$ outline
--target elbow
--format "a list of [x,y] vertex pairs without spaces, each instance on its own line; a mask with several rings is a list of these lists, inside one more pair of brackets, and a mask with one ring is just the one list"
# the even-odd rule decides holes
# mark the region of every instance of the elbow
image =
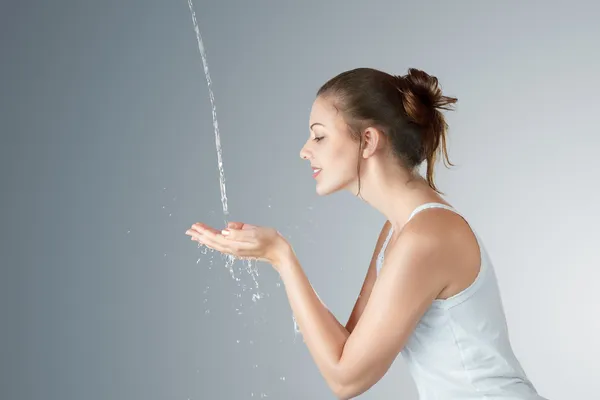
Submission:
[[341,400],[350,400],[354,398],[355,396],[350,395],[346,392],[341,391],[339,392],[335,392],[335,395],[336,399]]
[[359,382],[353,382],[349,381],[337,380],[337,381],[329,383],[329,386],[336,398],[340,400],[349,400],[355,398],[364,392],[369,388],[364,386]]
[[331,387],[336,398],[340,400],[349,400],[355,398],[367,390],[359,390],[353,385],[343,385],[339,384]]
[[349,392],[348,388],[344,386],[339,384],[334,384],[336,385],[330,385],[330,387],[336,399],[341,400],[350,400],[353,396]]
[[352,399],[362,394],[372,387],[380,378],[382,375],[374,373],[373,375],[374,369],[371,373],[367,372],[349,374],[348,372],[335,374],[337,379],[330,379],[328,382],[330,388],[337,399],[344,400]]
[[352,395],[350,388],[351,385],[346,382],[340,375],[339,373],[336,374],[332,374],[333,376],[330,375],[326,381],[329,387],[336,399],[343,400],[351,399],[357,395]]

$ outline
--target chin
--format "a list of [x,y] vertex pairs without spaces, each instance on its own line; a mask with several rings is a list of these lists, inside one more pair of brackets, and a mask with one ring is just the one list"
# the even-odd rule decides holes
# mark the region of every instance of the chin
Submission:
[[327,196],[329,193],[330,195],[330,191],[326,190],[325,190],[318,185],[317,184],[316,190],[316,194],[319,196]]
[[316,191],[317,195],[321,196],[325,196],[333,194],[340,191],[344,190],[346,188],[342,185],[331,185],[333,184],[326,185],[323,183],[317,183],[316,187]]

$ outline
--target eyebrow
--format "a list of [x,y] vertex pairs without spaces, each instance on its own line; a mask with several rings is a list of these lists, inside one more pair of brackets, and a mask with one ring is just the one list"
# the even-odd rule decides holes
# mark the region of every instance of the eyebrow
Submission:
[[310,125],[310,129],[312,130],[313,126],[318,125],[325,127],[323,124],[316,122],[318,123],[312,123],[314,124]]

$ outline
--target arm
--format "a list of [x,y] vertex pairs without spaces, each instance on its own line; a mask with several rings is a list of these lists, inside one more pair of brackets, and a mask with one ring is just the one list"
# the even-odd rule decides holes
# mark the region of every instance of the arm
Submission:
[[403,232],[402,237],[393,247],[389,248],[381,273],[381,278],[374,283],[370,297],[352,333],[342,329],[318,298],[290,246],[283,246],[275,266],[282,278],[294,314],[310,353],[321,373],[332,390],[339,398],[348,399],[363,393],[378,381],[390,367],[423,314],[445,285],[444,276],[439,270],[447,254],[445,242],[425,236],[421,233]]

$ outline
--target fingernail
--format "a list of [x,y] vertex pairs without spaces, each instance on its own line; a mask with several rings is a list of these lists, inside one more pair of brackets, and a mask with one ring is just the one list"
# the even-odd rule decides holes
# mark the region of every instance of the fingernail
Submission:
[[229,230],[225,229],[221,231],[222,235],[229,235],[230,231],[229,233]]

